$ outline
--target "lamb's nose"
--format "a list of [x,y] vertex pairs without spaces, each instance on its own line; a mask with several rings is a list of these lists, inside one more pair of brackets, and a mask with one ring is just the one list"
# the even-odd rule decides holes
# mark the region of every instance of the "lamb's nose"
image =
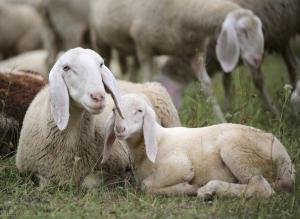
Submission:
[[117,126],[116,129],[119,134],[121,134],[125,132],[126,128],[122,126]]
[[104,97],[105,98],[103,94],[99,93],[91,93],[90,96],[93,101],[98,102],[104,101]]

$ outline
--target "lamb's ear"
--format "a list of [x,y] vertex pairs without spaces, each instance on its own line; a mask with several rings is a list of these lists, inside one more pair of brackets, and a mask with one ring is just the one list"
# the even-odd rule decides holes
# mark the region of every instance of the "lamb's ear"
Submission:
[[49,78],[51,105],[51,112],[54,120],[59,130],[64,130],[67,126],[69,118],[69,96],[67,87],[64,80],[62,76],[62,72],[58,69],[58,66],[54,65],[49,74]]
[[224,22],[219,36],[217,40],[216,51],[217,58],[219,61],[224,72],[229,72],[233,70],[236,66],[238,62],[240,53],[240,49],[237,35],[235,27],[235,19],[233,18],[227,18]]
[[146,150],[146,154],[149,160],[154,163],[156,158],[157,152],[156,134],[155,129],[155,113],[151,107],[147,107],[144,115],[143,130],[144,139],[145,143]]
[[121,110],[119,106],[119,96],[118,92],[115,78],[111,71],[104,65],[103,66],[102,75],[102,79],[105,86],[106,92],[111,94],[114,101],[116,107],[120,116],[124,119],[124,117]]
[[112,113],[108,119],[106,123],[105,138],[103,153],[103,157],[101,163],[105,163],[109,158],[111,154],[113,144],[116,138],[114,131],[115,117],[115,113]]

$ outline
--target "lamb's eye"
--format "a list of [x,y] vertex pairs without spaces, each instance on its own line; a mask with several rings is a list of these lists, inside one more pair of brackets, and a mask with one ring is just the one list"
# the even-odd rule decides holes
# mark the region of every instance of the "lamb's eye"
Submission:
[[143,112],[141,109],[136,110],[140,113]]
[[102,68],[104,64],[103,62],[101,63],[100,64],[100,68]]
[[115,114],[115,108],[114,108],[112,110]]
[[63,71],[67,72],[68,70],[69,72],[70,68],[68,65],[64,65],[66,66],[63,66]]

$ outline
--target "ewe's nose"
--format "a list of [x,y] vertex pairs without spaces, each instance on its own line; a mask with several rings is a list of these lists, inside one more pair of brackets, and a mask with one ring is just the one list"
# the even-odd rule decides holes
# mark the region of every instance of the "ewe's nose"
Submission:
[[99,93],[91,93],[90,96],[93,101],[98,103],[99,102],[103,102],[105,100],[105,96],[103,94]]
[[119,134],[121,134],[125,132],[126,128],[122,126],[117,126],[116,129]]

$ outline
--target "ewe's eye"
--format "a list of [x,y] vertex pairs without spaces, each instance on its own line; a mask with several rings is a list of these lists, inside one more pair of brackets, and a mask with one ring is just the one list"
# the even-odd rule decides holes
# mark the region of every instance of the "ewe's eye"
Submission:
[[138,113],[144,112],[140,109],[138,109],[137,112],[140,112]]
[[112,110],[115,114],[115,108],[114,108]]
[[100,64],[100,68],[102,68],[104,64],[103,62],[101,63]]
[[66,72],[70,70],[70,67],[68,65],[64,65],[66,66],[63,66],[63,70]]

